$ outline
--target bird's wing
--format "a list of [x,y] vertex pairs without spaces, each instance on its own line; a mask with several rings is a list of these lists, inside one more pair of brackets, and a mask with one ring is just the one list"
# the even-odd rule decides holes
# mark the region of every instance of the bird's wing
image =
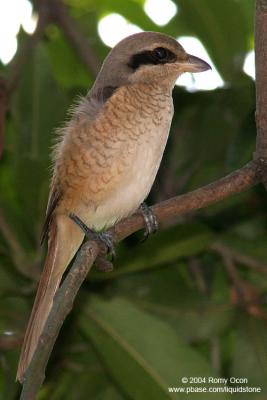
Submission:
[[62,193],[59,187],[55,187],[55,185],[53,185],[51,189],[50,195],[49,197],[46,215],[41,234],[40,241],[42,245],[48,235],[49,229],[53,215],[54,212],[62,196]]
[[[71,113],[74,117],[80,115],[84,115],[90,124],[97,116],[106,102],[111,98],[118,88],[119,87],[113,86],[105,86],[91,92],[85,97],[80,98],[76,105],[72,108]],[[62,191],[59,184],[54,177],[52,181],[49,199],[47,209],[45,221],[42,229],[41,236],[41,245],[47,237],[53,214],[61,199],[63,195]],[[58,149],[60,148],[60,143],[63,138],[68,128],[68,124],[72,123],[70,120],[66,125],[66,126],[58,130],[59,139],[55,147],[54,153],[54,158],[56,158]]]

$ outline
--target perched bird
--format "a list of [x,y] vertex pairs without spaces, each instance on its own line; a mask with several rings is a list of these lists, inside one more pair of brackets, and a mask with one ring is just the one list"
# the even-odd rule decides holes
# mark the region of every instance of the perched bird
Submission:
[[155,179],[162,157],[168,136],[173,114],[172,90],[178,77],[185,72],[199,72],[211,69],[208,64],[195,56],[189,55],[175,39],[164,34],[153,32],[142,32],[128,37],[115,46],[106,58],[91,90],[73,109],[71,119],[60,132],[60,137],[54,151],[54,170],[43,233],[43,237],[48,236],[48,252],[28,326],[26,331],[18,368],[17,379],[22,382],[26,371],[34,353],[53,302],[54,295],[59,286],[63,274],[84,239],[85,226],[97,232],[107,229],[123,218],[134,213],[147,196]]

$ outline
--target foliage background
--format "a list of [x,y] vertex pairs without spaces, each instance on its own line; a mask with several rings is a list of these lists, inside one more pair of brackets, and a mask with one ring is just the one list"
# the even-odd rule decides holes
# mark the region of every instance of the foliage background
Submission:
[[[247,377],[249,386],[261,386],[262,394],[250,394],[249,399],[266,399],[267,392],[266,275],[252,267],[266,267],[266,194],[260,186],[252,190],[191,215],[178,219],[144,244],[139,245],[140,236],[132,237],[120,244],[114,272],[105,274],[93,271],[81,290],[72,313],[65,323],[55,348],[40,399],[98,399],[104,400],[137,399],[192,399],[188,396],[168,394],[167,387],[181,385],[181,376]],[[14,382],[20,342],[32,305],[36,283],[45,250],[39,248],[39,235],[45,211],[49,182],[49,155],[55,129],[64,121],[68,109],[78,94],[85,94],[95,77],[84,65],[60,30],[54,24],[46,28],[45,37],[28,59],[16,91],[12,97],[6,127],[5,150],[0,165],[0,399],[16,399],[20,388]],[[176,0],[180,12],[163,28],[159,28],[143,12],[143,0],[67,0],[70,12],[88,38],[97,56],[102,60],[108,51],[97,34],[97,21],[108,12],[118,12],[145,30],[163,31],[173,36],[194,35],[202,41],[227,84],[223,89],[207,92],[189,93],[177,86],[174,91],[175,115],[170,138],[162,165],[148,202],[152,203],[203,185],[224,175],[250,159],[255,147],[255,84],[242,70],[245,55],[253,46],[254,0]],[[230,399],[226,394],[210,394],[209,399]],[[19,48],[27,38],[21,31],[19,38]],[[7,75],[9,66],[0,66],[1,73]],[[191,398],[206,399],[207,395],[197,394]],[[236,394],[235,399],[246,399],[245,394]]]

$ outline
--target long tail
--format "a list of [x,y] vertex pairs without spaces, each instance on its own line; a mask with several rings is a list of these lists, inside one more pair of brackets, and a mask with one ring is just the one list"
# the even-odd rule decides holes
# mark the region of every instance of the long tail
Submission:
[[80,228],[73,223],[68,217],[60,215],[54,218],[51,224],[49,235],[48,251],[43,272],[41,277],[36,296],[31,314],[26,331],[19,362],[17,374],[17,380],[23,382],[25,373],[28,367],[37,346],[40,336],[52,306],[55,293],[59,286],[62,276],[68,265],[77,251],[83,240],[84,236]]

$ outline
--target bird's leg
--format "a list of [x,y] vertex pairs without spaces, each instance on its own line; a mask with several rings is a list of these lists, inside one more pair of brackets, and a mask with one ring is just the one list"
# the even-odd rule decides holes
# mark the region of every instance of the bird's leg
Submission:
[[102,242],[106,247],[108,251],[109,255],[110,253],[113,261],[116,255],[115,250],[114,244],[112,238],[112,234],[109,232],[96,232],[88,227],[76,214],[70,212],[69,216],[81,229],[89,240],[94,240]]
[[143,202],[140,206],[140,210],[143,216],[146,226],[146,230],[144,236],[144,240],[146,240],[149,236],[150,235],[156,233],[159,228],[159,225],[156,217],[152,210],[149,208],[145,202]]

